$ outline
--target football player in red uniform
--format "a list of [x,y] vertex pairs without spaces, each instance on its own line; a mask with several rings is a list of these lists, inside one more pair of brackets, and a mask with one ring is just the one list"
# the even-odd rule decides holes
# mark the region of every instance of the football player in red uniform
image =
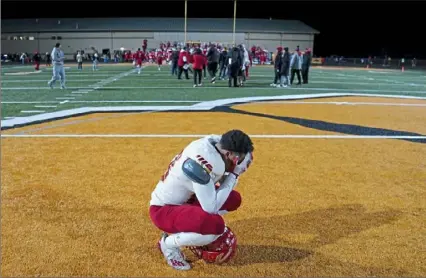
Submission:
[[157,49],[157,51],[156,58],[158,67],[158,71],[161,71],[161,64],[162,66],[164,56],[163,55],[163,51],[161,49]]

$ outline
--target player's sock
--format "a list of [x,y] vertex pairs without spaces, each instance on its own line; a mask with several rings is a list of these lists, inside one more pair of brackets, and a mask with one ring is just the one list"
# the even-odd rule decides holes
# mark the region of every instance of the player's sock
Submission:
[[202,246],[207,245],[216,240],[221,235],[204,235],[196,233],[191,233],[187,232],[189,233],[179,233],[171,235],[170,235],[165,239],[165,243],[168,248],[173,248],[187,246]]

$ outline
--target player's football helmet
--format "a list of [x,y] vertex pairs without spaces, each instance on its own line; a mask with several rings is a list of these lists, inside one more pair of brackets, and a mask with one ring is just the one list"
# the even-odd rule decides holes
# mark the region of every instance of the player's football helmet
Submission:
[[205,262],[210,263],[221,264],[229,262],[236,254],[237,248],[237,239],[235,234],[229,227],[225,227],[225,232],[218,238],[213,242],[205,246],[194,246],[189,248],[199,259],[203,259]]

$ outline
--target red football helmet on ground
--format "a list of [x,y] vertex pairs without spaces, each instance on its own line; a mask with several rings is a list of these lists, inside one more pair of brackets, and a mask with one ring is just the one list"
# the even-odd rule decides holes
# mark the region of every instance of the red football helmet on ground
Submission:
[[210,263],[221,264],[229,262],[235,255],[237,250],[237,239],[235,233],[231,231],[230,227],[225,227],[225,232],[218,238],[213,242],[208,245],[197,247],[199,246],[189,247],[189,248],[197,257],[204,260],[205,262]]

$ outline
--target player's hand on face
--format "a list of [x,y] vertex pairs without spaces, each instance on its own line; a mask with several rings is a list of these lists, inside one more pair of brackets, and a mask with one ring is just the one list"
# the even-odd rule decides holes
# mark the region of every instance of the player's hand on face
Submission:
[[235,167],[233,173],[237,175],[238,176],[244,173],[249,167],[253,161],[253,155],[252,153],[248,153],[245,157],[243,161],[242,161],[238,164]]

